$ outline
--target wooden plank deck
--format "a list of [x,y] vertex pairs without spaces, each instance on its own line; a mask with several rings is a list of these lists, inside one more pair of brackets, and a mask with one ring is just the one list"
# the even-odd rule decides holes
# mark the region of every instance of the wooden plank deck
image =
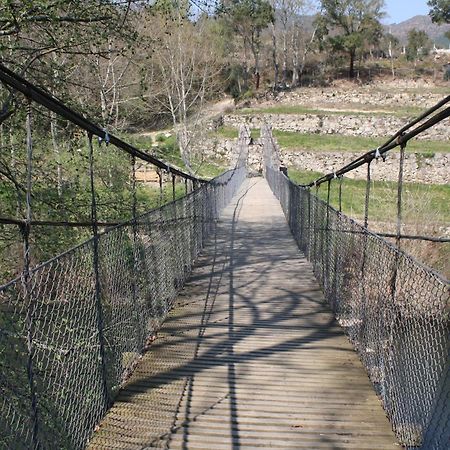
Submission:
[[399,446],[359,359],[324,303],[324,299],[307,260],[299,251],[290,233],[279,204],[262,177],[246,180],[240,192],[224,212],[215,235],[206,246],[189,282],[179,296],[176,305],[148,351],[91,440],[90,449],[134,449],[159,448],[220,450],[245,448],[304,449],[391,449]]

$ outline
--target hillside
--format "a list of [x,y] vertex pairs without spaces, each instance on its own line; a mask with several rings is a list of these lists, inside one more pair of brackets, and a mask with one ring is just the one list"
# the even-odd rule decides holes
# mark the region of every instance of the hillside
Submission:
[[450,24],[446,24],[438,25],[432,22],[430,17],[427,15],[417,15],[405,21],[384,26],[385,30],[398,38],[401,43],[406,43],[408,32],[414,28],[425,31],[433,41],[437,44],[445,45],[445,43],[449,43],[448,39],[445,38],[444,33],[450,30]]
[[[450,41],[445,37],[445,33],[450,30],[450,24],[445,24],[439,25],[432,22],[430,16],[426,15],[418,15],[404,21],[387,25],[384,25],[384,30],[391,33],[398,38],[401,44],[406,44],[408,32],[414,28],[425,31],[438,47],[446,47],[450,45]],[[315,15],[305,15],[300,16],[300,20],[307,33],[312,32]],[[281,26],[280,22],[277,22],[276,27],[281,30]]]

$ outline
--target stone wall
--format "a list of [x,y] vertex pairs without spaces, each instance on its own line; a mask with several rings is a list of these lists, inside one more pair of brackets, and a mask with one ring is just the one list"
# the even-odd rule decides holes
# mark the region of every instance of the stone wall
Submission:
[[[411,182],[438,184],[445,184],[450,182],[450,154],[438,153],[431,157],[424,157],[423,155],[414,153],[406,153],[404,165],[404,181]],[[281,151],[284,164],[287,166],[293,166],[302,170],[310,170],[325,173],[331,173],[346,165],[361,155],[361,153],[345,152],[347,153],[325,152],[290,151],[285,149]],[[371,169],[372,179],[376,180],[391,181],[397,181],[398,176],[400,152],[398,150],[388,153],[384,163],[381,158],[371,164]],[[361,167],[345,175],[350,178],[365,179],[367,174],[366,165]]]
[[[251,128],[259,128],[265,123],[271,124],[272,128],[285,131],[304,133],[331,134],[338,134],[352,136],[383,137],[392,135],[406,124],[408,120],[391,116],[369,115],[340,115],[332,114],[328,115],[320,114],[304,114],[300,115],[290,114],[257,114],[253,115],[236,114],[232,115],[225,115],[223,118],[223,125],[238,128],[240,124],[244,123]],[[418,136],[418,139],[450,139],[450,119],[447,119]]]
[[[440,184],[450,183],[450,154],[439,153],[427,158],[423,154],[407,152],[405,156],[404,177],[405,182],[414,182]],[[281,152],[284,164],[302,170],[308,170],[326,173],[332,172],[342,167],[362,154],[355,152],[317,152],[282,149]],[[202,153],[207,158],[212,158],[226,161],[231,165],[235,164],[237,157],[233,139],[213,139],[204,141],[195,150]],[[399,150],[388,152],[385,163],[381,159],[372,163],[372,179],[379,180],[396,181],[398,176],[399,160]],[[255,145],[250,147],[249,162],[255,171],[259,167],[261,156],[261,148],[256,140]],[[366,167],[362,167],[348,174],[349,177],[365,179],[366,175]]]
[[[352,83],[345,86],[336,87],[314,88],[310,87],[306,88],[300,88],[291,92],[281,92],[273,99],[264,103],[263,106],[282,105],[303,105],[317,108],[327,106],[338,108],[352,106],[357,107],[362,105],[365,109],[385,107],[390,108],[398,106],[401,107],[419,107],[425,109],[429,108],[444,98],[444,92],[440,93],[432,92],[433,85],[421,82],[419,83],[402,83],[398,80],[393,84],[390,83],[384,84],[379,83],[373,86],[367,85],[359,86]],[[260,104],[255,104],[255,107],[261,107],[261,101]]]

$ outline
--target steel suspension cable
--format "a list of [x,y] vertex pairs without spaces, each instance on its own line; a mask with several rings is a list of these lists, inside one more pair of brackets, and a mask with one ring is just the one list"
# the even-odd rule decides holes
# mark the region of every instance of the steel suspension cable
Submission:
[[83,116],[48,93],[9,69],[0,62],[0,81],[25,95],[26,97],[43,106],[61,117],[78,126],[87,132],[101,139],[114,145],[129,154],[160,168],[169,168],[171,172],[183,178],[205,182],[206,180],[199,179],[174,167],[170,166],[166,163],[150,155],[119,138],[111,134],[106,130]]

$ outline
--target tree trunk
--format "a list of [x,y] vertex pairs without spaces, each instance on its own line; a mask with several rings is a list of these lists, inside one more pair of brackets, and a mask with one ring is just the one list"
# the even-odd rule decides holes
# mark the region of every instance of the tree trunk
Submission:
[[255,68],[254,72],[255,82],[255,89],[258,90],[260,86],[260,82],[259,63],[259,55],[256,53],[254,53],[255,61]]
[[246,60],[243,64],[243,90],[245,93],[248,89],[249,70],[248,69],[247,61]]
[[[58,197],[62,197],[62,172],[61,157],[60,152],[57,141],[57,114],[52,112],[50,115],[50,127],[52,143],[53,149],[55,156],[57,167],[57,189]],[[55,86],[59,76],[58,70],[54,68],[53,73],[53,82]],[[57,67],[57,58],[55,52],[53,55],[53,60],[55,64],[55,67]],[[53,91],[53,96],[57,92]]]
[[388,50],[391,63],[391,67],[392,77],[394,80],[395,76],[394,64],[393,57],[392,47],[392,43],[390,40],[389,43],[389,48]]
[[180,154],[185,165],[189,173],[193,175],[195,173],[193,169],[191,164],[190,143],[189,133],[185,123],[180,125],[179,129],[176,135],[177,137],[177,142],[179,146],[180,150]]
[[106,127],[108,123],[108,119],[107,102],[106,96],[104,91],[102,87],[100,90],[101,106],[101,110],[102,120],[105,127]]
[[258,51],[254,51],[255,67],[255,73],[254,71],[255,79],[255,86],[256,90],[258,90],[260,85],[260,81],[259,62],[259,55]]
[[260,85],[260,73],[259,68],[260,64],[259,57],[259,49],[260,51],[259,44],[259,33],[256,33],[256,35],[252,35],[251,42],[251,50],[253,54],[255,65],[254,76],[255,74],[255,89],[258,90]]
[[292,58],[293,67],[292,82],[292,86],[295,87],[298,85],[299,81],[299,44],[298,40],[299,38],[299,34],[297,29],[294,29],[294,30],[292,34],[292,42],[293,54]]
[[274,68],[274,82],[273,91],[277,90],[279,74],[279,67],[277,59],[277,45],[275,31],[274,23],[271,24],[272,34],[272,56]]
[[244,92],[248,90],[248,63],[247,65],[248,57],[248,46],[247,41],[248,40],[244,39],[244,54],[243,73],[243,88]]
[[287,76],[287,64],[288,54],[287,50],[286,35],[287,31],[288,30],[284,29],[283,34],[283,61],[282,78],[283,86],[286,86]]
[[349,53],[350,58],[349,73],[349,78],[352,79],[354,78],[354,66],[355,56],[355,52],[354,50],[350,50]]

